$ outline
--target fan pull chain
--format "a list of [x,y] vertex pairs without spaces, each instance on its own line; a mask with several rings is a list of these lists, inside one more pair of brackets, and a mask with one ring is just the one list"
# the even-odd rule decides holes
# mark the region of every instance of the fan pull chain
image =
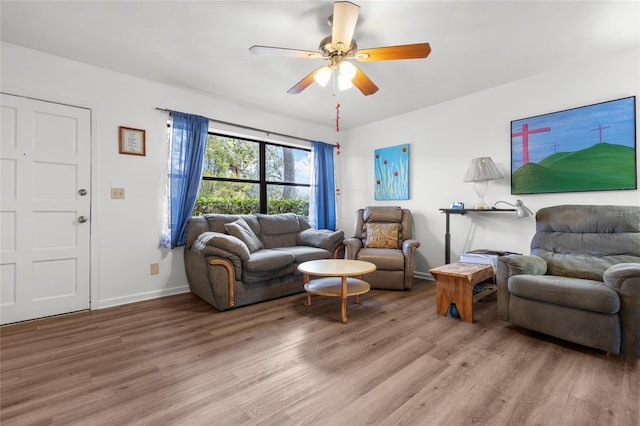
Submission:
[[[336,131],[338,134],[340,130],[339,127],[339,122],[340,116],[339,114],[340,104],[338,101],[336,104]],[[340,155],[340,144],[337,140],[336,145],[337,150],[336,155]]]

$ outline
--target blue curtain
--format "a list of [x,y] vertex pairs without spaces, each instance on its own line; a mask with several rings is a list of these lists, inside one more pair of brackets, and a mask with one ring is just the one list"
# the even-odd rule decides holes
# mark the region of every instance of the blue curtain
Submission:
[[335,185],[334,174],[334,157],[333,153],[334,145],[313,141],[312,145],[313,171],[311,185],[310,222],[317,229],[325,229],[336,230],[336,225]]
[[169,164],[169,183],[168,187],[169,209],[170,214],[169,225],[170,236],[166,236],[161,242],[161,247],[172,248],[185,244],[187,222],[194,208],[202,176],[203,160],[208,134],[209,118],[177,112],[172,112],[173,121],[172,126],[172,135]]

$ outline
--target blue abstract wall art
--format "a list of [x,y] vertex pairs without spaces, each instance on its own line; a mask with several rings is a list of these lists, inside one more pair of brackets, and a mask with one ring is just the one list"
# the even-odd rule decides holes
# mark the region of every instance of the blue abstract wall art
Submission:
[[376,149],[374,153],[374,200],[405,200],[409,199],[409,144],[404,144],[386,148]]

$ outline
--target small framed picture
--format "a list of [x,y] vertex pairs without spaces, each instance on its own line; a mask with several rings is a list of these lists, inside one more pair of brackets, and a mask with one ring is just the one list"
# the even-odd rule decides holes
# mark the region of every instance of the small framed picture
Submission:
[[464,203],[462,202],[454,202],[453,204],[452,202],[451,209],[461,210],[464,209]]
[[123,154],[146,156],[145,130],[119,126],[119,153]]

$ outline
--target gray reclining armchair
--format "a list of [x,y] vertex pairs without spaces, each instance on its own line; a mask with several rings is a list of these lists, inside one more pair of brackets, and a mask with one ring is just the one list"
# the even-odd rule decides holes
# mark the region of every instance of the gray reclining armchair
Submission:
[[345,259],[368,261],[376,265],[377,270],[362,277],[374,288],[383,289],[406,290],[411,288],[414,269],[414,252],[421,244],[413,238],[413,230],[412,215],[410,210],[395,206],[370,206],[365,209],[359,209],[357,213],[354,237],[344,240],[345,250]]
[[629,355],[640,358],[640,206],[564,205],[540,209],[536,215],[536,233],[531,243],[531,256],[504,256],[499,259],[497,269],[498,301],[498,315],[501,320],[575,343],[612,353]]

